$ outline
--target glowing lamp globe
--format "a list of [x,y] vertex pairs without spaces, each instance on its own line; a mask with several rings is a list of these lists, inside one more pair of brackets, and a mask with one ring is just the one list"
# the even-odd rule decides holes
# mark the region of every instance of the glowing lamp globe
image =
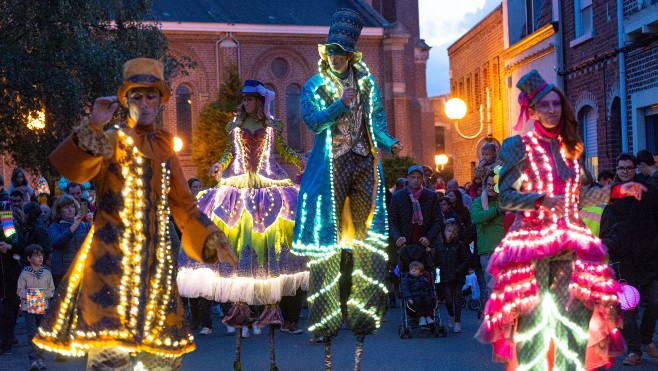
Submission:
[[176,136],[174,138],[174,151],[177,152],[181,151],[183,147],[183,143],[182,139]]
[[435,165],[439,165],[443,166],[447,164],[449,159],[448,160],[448,156],[444,154],[438,154],[440,155],[435,155]]
[[639,304],[640,298],[640,294],[636,288],[626,283],[622,283],[621,288],[617,295],[618,295],[620,302],[622,310],[628,311],[634,309]]
[[466,105],[464,101],[458,98],[450,98],[445,104],[444,110],[447,117],[452,120],[459,120],[463,118],[466,114],[467,109]]

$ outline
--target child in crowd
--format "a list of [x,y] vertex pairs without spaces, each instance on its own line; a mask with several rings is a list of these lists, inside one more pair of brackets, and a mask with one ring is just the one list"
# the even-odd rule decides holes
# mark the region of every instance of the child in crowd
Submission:
[[436,254],[436,265],[440,267],[440,282],[444,289],[447,310],[449,315],[448,327],[453,329],[455,333],[461,332],[461,310],[462,290],[464,285],[466,272],[471,262],[470,256],[470,250],[460,239],[460,224],[456,219],[451,218],[446,221],[444,233],[445,238],[445,242],[444,246],[438,247]]
[[481,151],[481,159],[476,167],[475,166],[474,173],[475,177],[482,179],[487,173],[492,172],[495,165],[499,164],[497,157],[497,148],[495,144],[491,142],[487,142],[482,146]]
[[403,276],[401,284],[401,292],[404,299],[418,315],[420,326],[430,325],[435,322],[433,318],[433,312],[435,305],[435,298],[434,285],[431,274],[425,271],[423,263],[418,261],[414,261],[409,264],[409,272]]
[[17,287],[17,293],[21,300],[21,307],[28,332],[28,357],[30,365],[30,370],[43,370],[47,369],[43,360],[43,351],[33,345],[32,339],[36,334],[44,313],[47,308],[49,299],[53,297],[55,288],[51,272],[43,267],[44,251],[40,245],[33,244],[26,247],[26,255],[29,265],[25,266],[19,277]]

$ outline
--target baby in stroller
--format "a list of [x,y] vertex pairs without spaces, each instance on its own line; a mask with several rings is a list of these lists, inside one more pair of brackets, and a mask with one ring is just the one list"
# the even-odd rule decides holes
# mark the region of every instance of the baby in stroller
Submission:
[[402,339],[411,338],[411,329],[419,326],[424,329],[428,329],[432,335],[446,337],[446,331],[440,323],[437,306],[435,286],[433,249],[428,249],[420,245],[414,244],[402,247],[398,252],[398,268],[401,279],[400,286],[401,316],[402,322],[399,329],[399,334]]
[[401,293],[404,301],[410,305],[412,310],[417,314],[420,326],[430,325],[435,323],[434,317],[434,310],[436,306],[436,297],[434,289],[434,281],[431,273],[424,270],[424,264],[419,261],[414,261],[409,264],[409,272],[403,275],[401,283]]

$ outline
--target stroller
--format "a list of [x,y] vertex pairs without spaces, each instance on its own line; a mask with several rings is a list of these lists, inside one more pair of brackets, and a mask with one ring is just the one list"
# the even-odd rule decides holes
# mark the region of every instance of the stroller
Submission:
[[[408,272],[409,264],[414,261],[421,261],[425,267],[425,272],[433,287],[436,279],[434,272],[434,258],[420,245],[406,245],[399,250],[398,255],[398,262],[397,273],[401,281],[403,275]],[[404,298],[401,291],[398,294],[400,302],[401,314],[401,324],[399,327],[398,332],[401,339],[412,338],[411,330],[420,327],[418,323],[418,315],[411,306]],[[441,321],[436,294],[434,291],[434,306],[432,312],[433,323],[427,325],[422,327],[429,330],[429,333],[435,337],[444,337],[448,334]]]
[[466,275],[465,284],[462,291],[463,299],[461,304],[463,309],[467,305],[470,310],[480,310],[480,291],[475,272]]

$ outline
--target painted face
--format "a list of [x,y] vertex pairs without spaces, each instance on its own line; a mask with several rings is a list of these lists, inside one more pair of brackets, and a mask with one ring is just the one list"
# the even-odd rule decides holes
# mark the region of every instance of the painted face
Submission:
[[617,175],[621,182],[625,183],[630,181],[634,178],[635,174],[635,167],[632,160],[619,160],[617,167]]
[[141,125],[149,125],[155,123],[161,103],[161,96],[159,91],[154,88],[134,88],[129,91],[127,95],[128,99],[127,99],[129,115],[131,119]]
[[69,195],[73,197],[76,201],[80,202],[82,194],[82,191],[80,186],[77,186],[69,188]]
[[340,47],[335,45],[331,45],[327,47],[327,57],[329,65],[332,71],[339,73],[343,73],[347,71],[349,67],[349,60],[351,60],[354,54],[344,50]]
[[413,171],[412,173],[407,176],[408,185],[409,185],[411,189],[415,191],[419,189],[422,185],[423,179],[423,175],[421,174],[417,171]]
[[198,181],[194,181],[191,186],[190,188],[193,194],[194,195],[196,196],[203,188],[202,184]]
[[256,112],[257,106],[257,98],[253,96],[249,95],[246,95],[242,97],[242,103],[245,110],[248,114],[252,114]]
[[560,123],[562,112],[562,105],[560,97],[555,91],[550,91],[550,92],[538,100],[534,106],[529,109],[531,118],[538,121],[546,128],[551,129],[556,127]]
[[69,221],[73,220],[76,214],[76,209],[75,204],[71,204],[64,206],[60,209],[60,213],[61,219]]

